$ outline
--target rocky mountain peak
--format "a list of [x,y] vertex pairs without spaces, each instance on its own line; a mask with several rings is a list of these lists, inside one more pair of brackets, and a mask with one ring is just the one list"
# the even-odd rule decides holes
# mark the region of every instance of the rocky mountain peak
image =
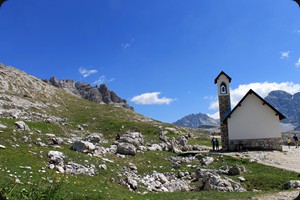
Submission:
[[180,119],[173,123],[174,124],[179,126],[197,128],[201,128],[205,127],[205,128],[209,127],[213,127],[218,126],[219,121],[210,117],[206,114],[200,113],[197,114],[191,114],[184,117]]
[[287,92],[279,90],[274,90],[276,91],[271,91],[265,99],[268,102],[278,110],[284,115],[286,116],[286,119],[282,120],[283,123],[288,123],[293,125],[296,129],[300,129],[300,92],[293,94],[293,95]]
[[75,84],[73,79],[68,79],[58,80],[56,77],[52,77],[48,80],[43,80],[48,83],[58,88],[62,88],[71,93],[87,100],[92,101],[99,104],[112,104],[121,107],[133,110],[133,107],[131,107],[127,104],[126,100],[121,98],[114,92],[109,90],[107,86],[108,85],[102,84],[98,87],[98,85],[94,86],[92,86],[88,83],[76,82]]

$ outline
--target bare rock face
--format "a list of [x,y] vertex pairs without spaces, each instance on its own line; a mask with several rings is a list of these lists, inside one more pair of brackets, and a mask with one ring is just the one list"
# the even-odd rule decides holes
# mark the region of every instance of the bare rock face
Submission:
[[57,80],[57,78],[53,77],[52,77],[48,80],[44,80],[44,83],[45,82],[56,87],[65,89],[69,92],[87,100],[100,104],[113,104],[117,106],[133,110],[133,107],[130,107],[124,99],[120,98],[117,94],[112,91],[111,92],[105,84],[101,84],[100,87],[96,86],[94,86],[94,87],[87,83],[76,82],[75,85],[73,80],[69,79],[61,80]]

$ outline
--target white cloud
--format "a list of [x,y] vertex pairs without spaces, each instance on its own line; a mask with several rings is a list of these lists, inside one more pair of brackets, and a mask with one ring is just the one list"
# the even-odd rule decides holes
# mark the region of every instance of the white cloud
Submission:
[[88,70],[85,68],[79,68],[79,73],[85,78],[91,75],[92,74],[94,74],[98,72],[98,71],[94,69],[92,70]]
[[[248,84],[240,85],[235,89],[231,89],[230,94],[231,98],[231,102],[232,108],[238,103],[247,92],[251,89],[253,90],[263,98],[265,98],[269,93],[270,92],[274,90],[282,90],[287,92],[293,94],[297,92],[300,92],[300,84],[296,84],[292,82],[287,82],[277,83],[273,82],[273,83],[268,82],[265,82],[261,83],[252,83]],[[210,110],[214,110],[218,109],[219,105],[217,100],[211,102],[209,108]]]
[[160,98],[157,96],[160,95],[160,92],[153,92],[151,93],[146,93],[139,95],[133,97],[130,101],[136,104],[148,105],[159,104],[164,104],[168,105],[176,99],[173,99],[164,97]]
[[121,46],[123,49],[126,49],[130,47],[132,45],[128,43],[122,43]]
[[295,65],[298,69],[300,66],[300,56],[298,60],[295,64]]
[[127,48],[131,47],[135,40],[134,38],[131,38],[129,42],[128,41],[124,43],[121,44],[121,48],[123,49],[127,49]]
[[284,52],[280,52],[281,56],[281,59],[285,59],[289,58],[289,55],[290,51],[282,51]]
[[215,119],[219,119],[220,118],[219,115],[219,110],[218,112],[211,114],[207,114],[208,116]]
[[109,79],[105,79],[107,78],[103,75],[101,76],[100,76],[98,80],[94,81],[94,83],[92,84],[99,85],[106,83],[112,82],[116,79],[113,78]]

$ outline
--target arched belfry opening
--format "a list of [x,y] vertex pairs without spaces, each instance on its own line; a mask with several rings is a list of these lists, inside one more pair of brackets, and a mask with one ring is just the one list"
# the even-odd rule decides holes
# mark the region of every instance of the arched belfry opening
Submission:
[[226,94],[227,92],[227,85],[223,82],[222,84],[221,82],[220,89],[220,93],[222,94]]

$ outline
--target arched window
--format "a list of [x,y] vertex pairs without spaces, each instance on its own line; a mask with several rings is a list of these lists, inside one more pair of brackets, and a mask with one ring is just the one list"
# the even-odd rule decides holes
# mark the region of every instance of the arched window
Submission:
[[225,83],[222,83],[220,87],[220,93],[222,94],[226,94],[227,92],[227,88]]

